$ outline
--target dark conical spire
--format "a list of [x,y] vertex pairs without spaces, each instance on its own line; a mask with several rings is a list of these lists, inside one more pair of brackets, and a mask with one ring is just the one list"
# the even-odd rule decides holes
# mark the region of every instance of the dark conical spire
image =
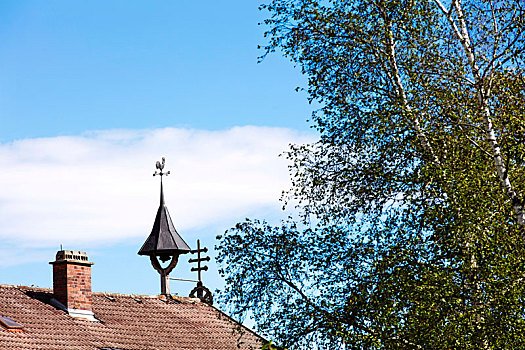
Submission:
[[163,157],[161,162],[157,162],[157,168],[161,172],[155,172],[154,176],[157,175],[161,175],[160,200],[160,204],[155,219],[152,230],[150,234],[141,248],[138,253],[140,255],[150,255],[161,256],[161,260],[168,260],[162,258],[174,255],[184,254],[190,252],[190,248],[178,233],[174,226],[165,203],[164,198],[162,176],[167,175],[171,172],[162,173],[164,166],[165,160]]

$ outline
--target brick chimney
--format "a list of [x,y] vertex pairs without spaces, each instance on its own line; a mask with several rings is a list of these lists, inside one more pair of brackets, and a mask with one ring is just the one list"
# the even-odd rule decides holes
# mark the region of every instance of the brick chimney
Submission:
[[59,302],[57,306],[65,310],[73,317],[85,318],[89,320],[96,321],[92,311],[91,270],[93,263],[88,261],[88,257],[85,252],[64,250],[59,250],[56,255],[56,261],[49,263],[53,265],[53,288],[54,298]]

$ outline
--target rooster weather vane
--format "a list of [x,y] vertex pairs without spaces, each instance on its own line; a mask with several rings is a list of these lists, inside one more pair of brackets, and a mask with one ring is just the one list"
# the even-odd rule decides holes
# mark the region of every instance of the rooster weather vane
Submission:
[[165,173],[163,173],[163,171],[165,164],[165,157],[162,157],[162,161],[157,161],[156,164],[156,169],[160,170],[155,172],[153,175],[153,176],[160,175],[161,177],[161,183],[162,181],[162,176],[165,175],[167,175],[166,176],[170,174],[170,170]]

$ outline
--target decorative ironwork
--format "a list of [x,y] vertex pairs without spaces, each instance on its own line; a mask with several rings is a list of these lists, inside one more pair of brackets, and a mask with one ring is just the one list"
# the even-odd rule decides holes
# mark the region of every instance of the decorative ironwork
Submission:
[[201,262],[207,261],[211,261],[209,256],[205,257],[201,257],[201,253],[207,253],[208,249],[206,247],[202,248],[201,248],[200,244],[200,240],[197,240],[197,249],[195,250],[191,250],[192,255],[193,254],[197,253],[197,258],[195,259],[190,258],[188,261],[190,263],[197,263],[197,267],[192,267],[191,270],[193,272],[198,272],[198,281],[202,281],[201,275],[201,271],[207,271],[209,267],[205,266],[201,266]]
[[197,263],[197,267],[192,267],[191,270],[193,272],[198,272],[198,279],[197,286],[191,291],[189,296],[193,298],[197,297],[203,302],[205,302],[209,304],[213,304],[213,296],[211,292],[208,288],[203,285],[202,280],[201,271],[208,271],[208,266],[201,266],[201,262],[210,261],[210,257],[201,257],[201,253],[207,253],[208,249],[206,248],[201,248],[200,244],[200,240],[197,240],[197,250],[191,250],[191,254],[197,254],[197,258],[193,258],[189,259],[189,263]]
[[203,302],[207,303],[211,305],[213,304],[213,296],[211,292],[208,288],[203,285],[201,281],[198,281],[196,287],[191,290],[189,297],[193,298],[197,298],[201,300]]

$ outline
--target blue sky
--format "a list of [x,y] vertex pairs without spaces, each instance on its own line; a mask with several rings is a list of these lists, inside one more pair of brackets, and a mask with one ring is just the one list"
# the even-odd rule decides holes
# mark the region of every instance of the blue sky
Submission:
[[242,0],[230,1],[124,1],[1,1],[0,7],[0,96],[2,125],[0,136],[2,141],[31,137],[78,134],[86,130],[119,128],[184,127],[208,129],[222,129],[239,125],[276,125],[300,129],[307,128],[305,120],[311,110],[302,93],[294,93],[295,86],[304,85],[304,79],[290,63],[278,55],[271,56],[262,64],[255,63],[261,52],[256,45],[264,43],[264,27],[257,24],[264,19],[265,13],[258,10],[258,2]]
[[[159,292],[158,276],[146,259],[136,254],[151,229],[158,203],[158,180],[152,177],[155,161],[165,155],[172,174],[166,181],[166,202],[179,233],[193,246],[198,237],[210,248],[216,244],[214,237],[247,216],[277,220],[281,216],[279,194],[288,186],[286,161],[278,156],[290,143],[311,142],[315,137],[306,122],[312,111],[304,93],[294,91],[297,86],[305,86],[306,80],[292,64],[277,54],[271,55],[258,65],[259,45],[264,43],[264,27],[258,25],[266,14],[258,10],[258,2],[246,1],[5,1],[0,2],[0,214],[0,284],[52,286],[50,262],[61,243],[65,249],[86,250],[93,262],[93,290],[100,291],[145,294],[154,294]],[[204,281],[213,289],[222,285],[212,262],[210,272],[204,274]],[[184,258],[173,273],[174,277],[194,278]],[[172,281],[172,292],[184,295],[194,286]]]

